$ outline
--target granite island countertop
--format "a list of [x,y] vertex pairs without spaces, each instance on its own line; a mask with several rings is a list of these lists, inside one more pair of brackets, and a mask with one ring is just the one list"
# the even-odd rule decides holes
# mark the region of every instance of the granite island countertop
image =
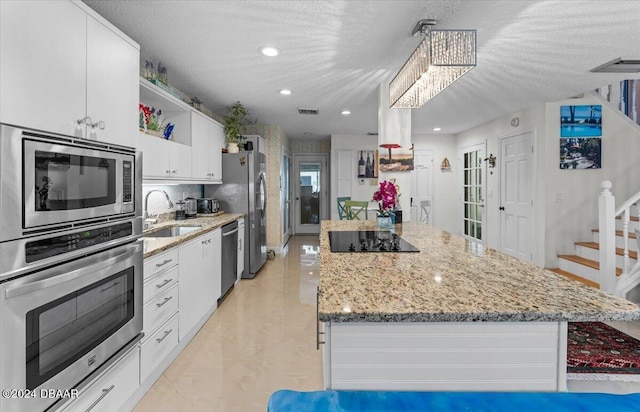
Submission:
[[[144,248],[143,253],[144,258],[148,258],[169,249],[180,245],[202,235],[212,231],[234,221],[238,220],[244,216],[243,214],[232,214],[222,213],[213,215],[201,214],[197,214],[196,218],[181,220],[168,220],[161,223],[155,224],[149,229],[143,232]],[[161,229],[173,226],[184,226],[201,227],[201,229],[190,232],[184,235],[172,237],[153,237],[153,233]]]
[[493,322],[506,321],[516,322],[529,321],[607,321],[640,319],[640,308],[636,304],[481,245],[477,243],[421,223],[411,222],[396,226],[396,233],[419,249],[420,253],[331,253],[328,232],[335,230],[376,230],[374,221],[321,221],[320,248],[319,321],[346,322],[458,322],[481,321]]

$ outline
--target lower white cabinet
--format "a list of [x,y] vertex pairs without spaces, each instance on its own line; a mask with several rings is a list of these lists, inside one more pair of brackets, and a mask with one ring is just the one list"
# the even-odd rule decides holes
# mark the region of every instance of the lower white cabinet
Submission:
[[154,331],[163,323],[178,311],[179,299],[179,285],[176,283],[165,291],[156,295],[151,301],[144,305],[143,312],[143,322],[145,333],[150,335]]
[[144,382],[162,360],[175,348],[178,343],[179,323],[179,315],[176,313],[152,335],[142,343],[140,350],[140,381]]
[[83,412],[97,412],[101,411],[110,412],[119,410],[130,396],[135,392],[139,385],[140,369],[140,355],[137,345],[131,351],[115,364],[101,377],[80,393],[78,398],[65,407],[61,412],[74,412],[78,411]]
[[217,304],[217,300],[221,294],[221,230],[217,229],[181,246],[179,250],[179,264],[181,275],[179,292],[180,336],[180,341],[188,334],[208,311]]
[[244,269],[244,245],[245,231],[244,218],[238,220],[238,242],[237,265],[237,282],[239,282],[242,276]]

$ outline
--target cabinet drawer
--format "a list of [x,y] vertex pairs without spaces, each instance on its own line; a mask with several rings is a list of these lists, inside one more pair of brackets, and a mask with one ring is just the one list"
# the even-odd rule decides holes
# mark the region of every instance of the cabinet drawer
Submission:
[[171,250],[160,255],[149,258],[144,260],[144,267],[143,271],[144,275],[144,280],[158,273],[163,270],[167,269],[178,264],[178,252],[177,247],[175,250]]
[[141,354],[140,363],[140,381],[144,382],[153,371],[171,351],[178,343],[178,330],[179,322],[177,313],[172,318],[159,328],[147,341],[143,343],[140,350]]
[[143,287],[144,304],[148,302],[159,294],[169,289],[172,285],[178,281],[179,273],[179,268],[176,266],[153,277],[147,280]]
[[79,394],[78,399],[69,404],[63,411],[66,412],[73,412],[77,411],[82,412],[117,411],[131,395],[135,392],[139,385],[140,357],[137,345],[133,350],[126,355],[118,362],[104,375]]
[[149,303],[144,306],[143,315],[143,329],[148,337],[154,330],[172,316],[178,310],[179,284],[175,283],[171,288],[162,293],[157,294]]

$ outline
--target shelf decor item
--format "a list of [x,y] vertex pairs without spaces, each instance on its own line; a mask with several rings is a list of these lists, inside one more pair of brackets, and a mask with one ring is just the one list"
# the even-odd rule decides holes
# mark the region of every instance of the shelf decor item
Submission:
[[[162,138],[168,139],[173,131],[173,125],[170,123],[166,124],[161,120],[162,112],[159,108],[157,111],[154,107],[150,107],[140,103],[139,106],[139,129],[145,133],[151,135]],[[169,125],[171,125],[168,136],[165,134]]]
[[248,115],[248,112],[244,106],[240,101],[236,101],[232,106],[227,108],[227,114],[224,118],[224,125],[225,141],[227,144],[227,151],[230,153],[236,153],[239,151],[238,144],[242,139],[242,135],[246,128],[246,122],[245,120]]

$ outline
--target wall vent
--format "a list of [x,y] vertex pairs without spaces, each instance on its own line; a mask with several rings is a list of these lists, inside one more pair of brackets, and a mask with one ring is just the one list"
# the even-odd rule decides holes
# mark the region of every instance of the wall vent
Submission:
[[319,113],[319,109],[302,108],[298,108],[298,110],[299,114],[308,115],[318,115]]
[[625,60],[618,58],[595,68],[591,70],[591,72],[606,73],[640,73],[640,60]]

